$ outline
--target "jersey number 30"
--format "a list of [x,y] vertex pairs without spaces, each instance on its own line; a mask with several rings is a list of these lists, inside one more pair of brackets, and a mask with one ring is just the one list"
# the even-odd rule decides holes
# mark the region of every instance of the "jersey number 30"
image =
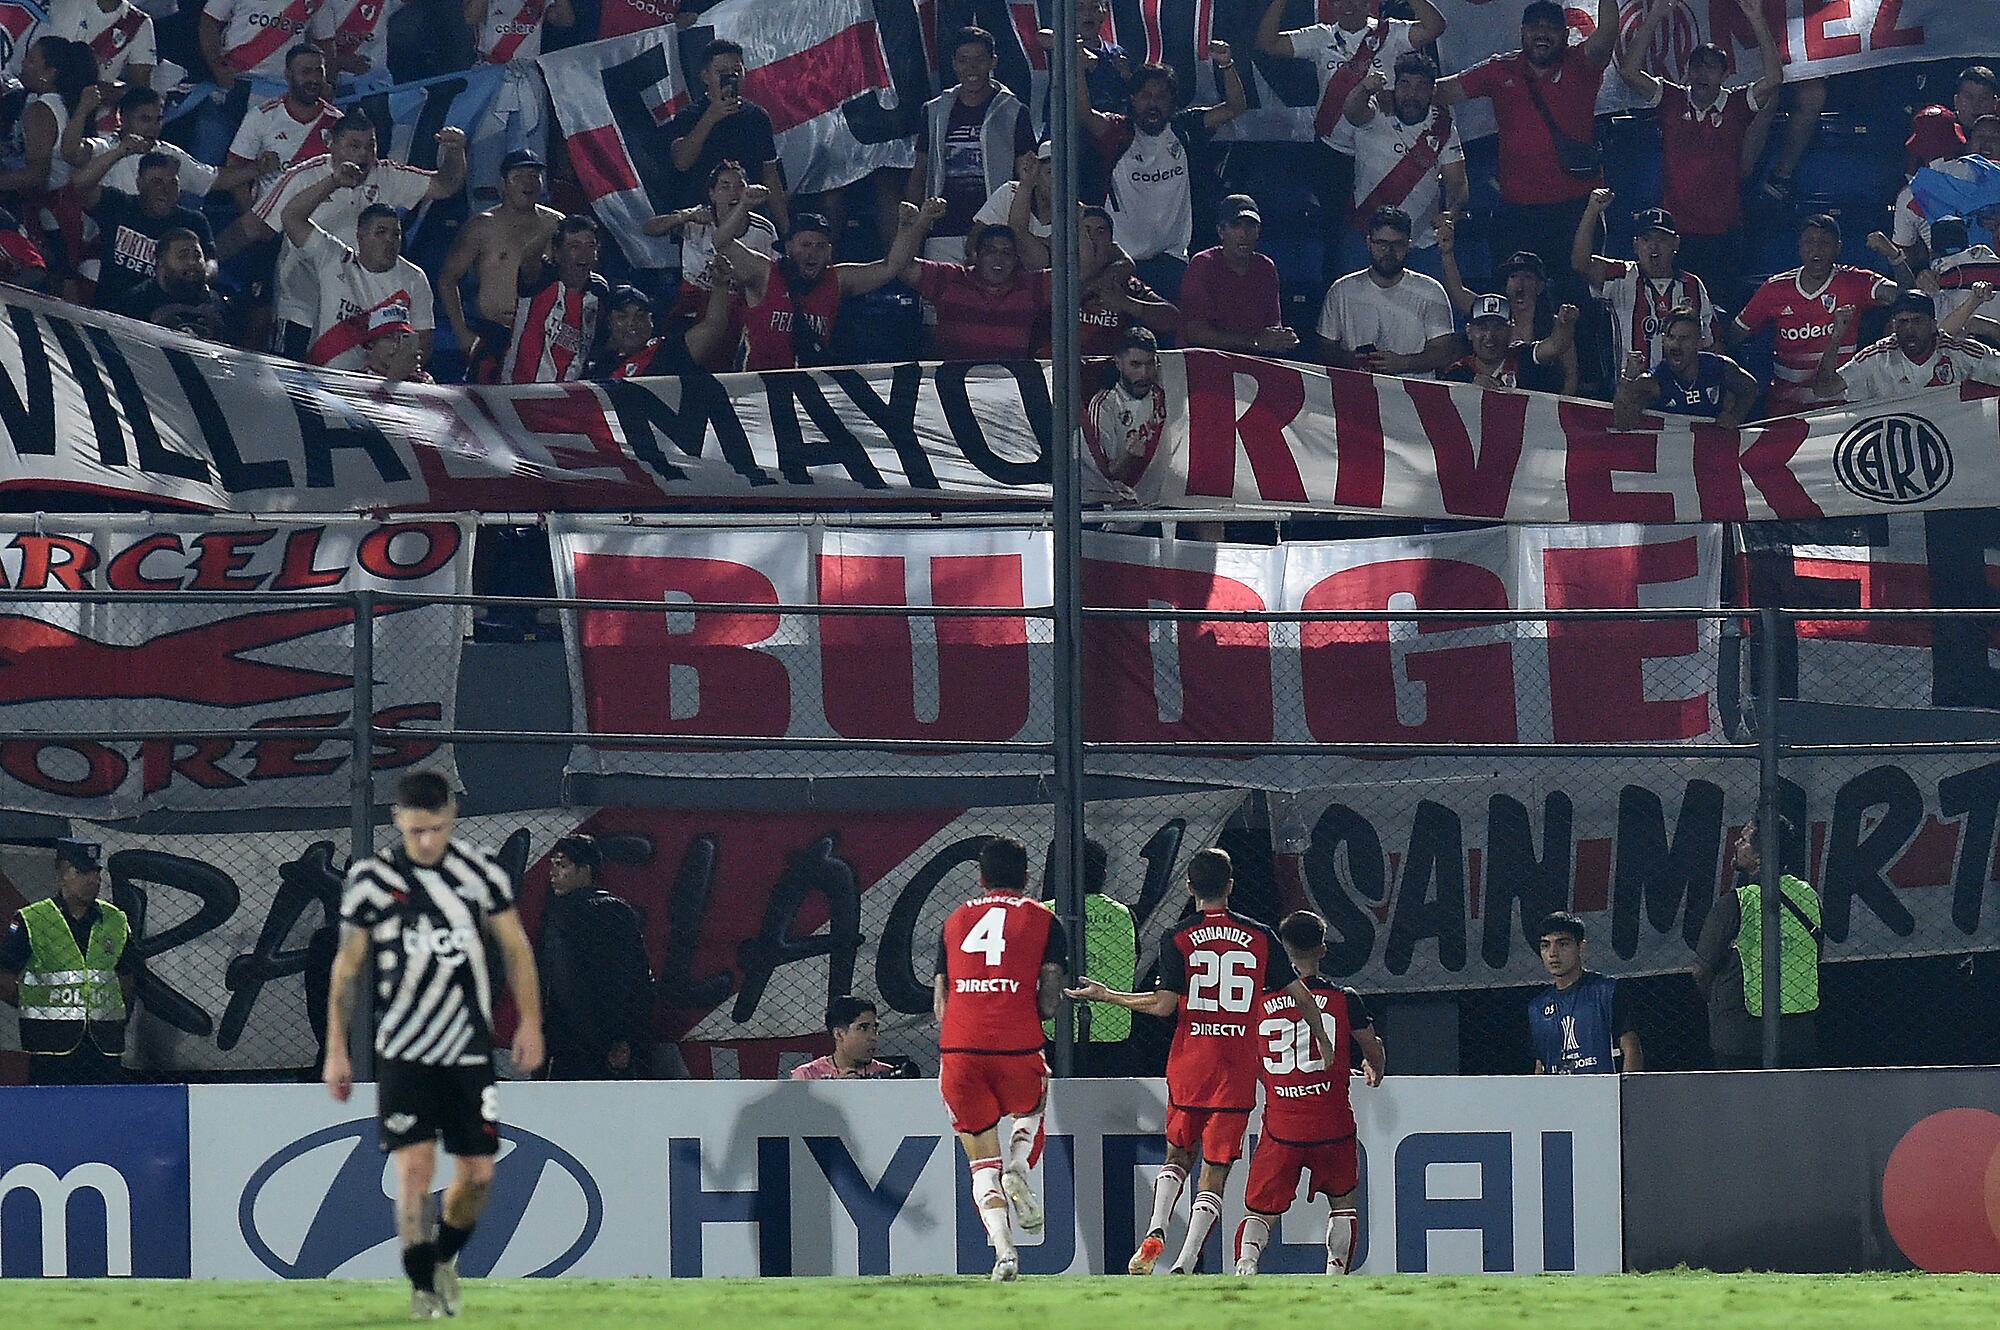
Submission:
[[1252,953],[1245,951],[1214,952],[1196,951],[1187,958],[1191,971],[1187,993],[1187,1007],[1193,1011],[1220,1011],[1241,1013],[1250,1011],[1255,995],[1254,968],[1257,960]]
[[1313,1045],[1311,1031],[1305,1022],[1280,1017],[1264,1020],[1259,1027],[1259,1035],[1268,1041],[1263,1065],[1270,1075],[1284,1075],[1293,1072],[1311,1073],[1324,1070],[1327,1064],[1317,1053]]
[[1007,911],[1004,907],[996,906],[989,909],[967,933],[959,945],[959,950],[965,953],[982,956],[987,967],[997,967],[1001,964],[1006,944],[1004,929]]

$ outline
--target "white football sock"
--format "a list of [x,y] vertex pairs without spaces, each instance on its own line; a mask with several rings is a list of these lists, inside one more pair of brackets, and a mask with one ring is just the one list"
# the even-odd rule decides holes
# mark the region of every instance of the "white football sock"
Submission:
[[1259,1215],[1250,1214],[1240,1224],[1236,1234],[1235,1255],[1238,1262],[1246,1258],[1254,1262],[1260,1260],[1262,1251],[1269,1239],[1270,1229],[1268,1221]]
[[1032,1113],[1015,1118],[1005,1148],[1007,1168],[1024,1173],[1032,1167],[1039,1150],[1043,1129],[1043,1112],[1039,1110]]
[[1155,1178],[1152,1216],[1147,1231],[1165,1231],[1171,1219],[1187,1177],[1186,1169],[1178,1165],[1165,1164]]
[[1195,1270],[1203,1246],[1213,1225],[1220,1215],[1221,1197],[1213,1192],[1199,1191],[1193,1203],[1190,1224],[1180,1256],[1175,1263],[1175,1268],[1187,1271]]
[[998,1256],[1012,1255],[1016,1251],[1011,1235],[1011,1216],[1000,1183],[1001,1161],[997,1158],[971,1161],[972,1196],[986,1230],[989,1242]]
[[1338,1275],[1348,1273],[1348,1264],[1356,1242],[1358,1225],[1358,1213],[1353,1210],[1335,1210],[1330,1214],[1326,1238],[1326,1247],[1328,1255],[1326,1274]]

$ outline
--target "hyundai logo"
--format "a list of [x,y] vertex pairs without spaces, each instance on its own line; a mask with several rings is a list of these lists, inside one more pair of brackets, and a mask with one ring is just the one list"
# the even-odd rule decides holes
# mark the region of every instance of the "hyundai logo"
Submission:
[[1833,461],[1839,483],[1858,497],[1889,505],[1911,505],[1939,495],[1952,480],[1954,467],[1950,447],[1942,433],[1925,418],[1901,414],[1871,418],[1852,427],[1835,446]]
[[[396,1237],[388,1158],[379,1150],[377,1122],[369,1117],[325,1128],[292,1143],[262,1163],[246,1183],[238,1208],[239,1227],[249,1248],[264,1265],[284,1278],[325,1278],[333,1275],[359,1256]],[[489,1276],[505,1254],[531,1277],[559,1275],[572,1267],[593,1244],[602,1226],[604,1204],[597,1183],[575,1157],[546,1138],[503,1125],[501,1158],[481,1220],[460,1261],[464,1274]],[[287,1210],[315,1206],[302,1227]]]

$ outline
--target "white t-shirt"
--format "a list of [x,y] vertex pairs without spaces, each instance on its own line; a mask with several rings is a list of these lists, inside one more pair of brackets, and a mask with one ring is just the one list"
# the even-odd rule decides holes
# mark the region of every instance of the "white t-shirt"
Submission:
[[119,80],[129,62],[151,67],[157,63],[155,37],[151,17],[124,0],[108,14],[93,0],[55,0],[49,5],[47,18],[38,24],[31,37],[54,36],[91,45],[97,58],[101,77],[108,81]]
[[48,160],[48,176],[47,193],[52,194],[69,182],[73,169],[61,152],[61,137],[70,117],[69,111],[60,95],[52,91],[33,96],[23,107],[14,127],[14,140],[9,146],[9,155],[18,163],[23,155],[27,110],[38,103],[47,107],[54,119],[56,136]]
[[1663,340],[1668,314],[1679,304],[1694,306],[1700,320],[1703,349],[1713,347],[1717,315],[1700,277],[1681,271],[1663,282],[1645,278],[1636,262],[1612,261],[1605,281],[1593,287],[1593,293],[1611,306],[1614,337],[1614,365],[1622,365],[1624,356],[1633,349],[1645,350],[1649,367],[1664,359]]
[[[404,0],[325,0],[311,21],[310,35],[319,42],[332,42],[342,54],[361,56],[370,62],[371,73],[384,71],[388,56],[387,39],[390,18],[402,7]],[[329,72],[333,73],[332,60],[329,56]]]
[[[202,162],[171,142],[160,139],[151,150],[172,157],[178,162],[177,175],[184,195],[200,198],[210,192],[219,169]],[[140,161],[145,153],[126,157],[114,164],[101,180],[104,185],[136,196]],[[119,147],[119,138],[112,136],[96,136],[85,140],[93,158]]]
[[223,25],[221,45],[226,63],[240,74],[282,81],[286,51],[307,40],[312,21],[322,0],[208,0],[201,12]]
[[[1412,49],[1411,35],[1416,25],[1412,21],[1372,18],[1361,32],[1350,32],[1334,24],[1315,24],[1289,33],[1293,56],[1312,61],[1321,93],[1320,106],[1324,107],[1330,81],[1343,74],[1342,87],[1350,87],[1372,70],[1393,86],[1395,60]],[[1370,35],[1379,32],[1381,39],[1379,49],[1362,71],[1348,71],[1348,67]],[[1321,140],[1342,151],[1348,151],[1337,141],[1337,131],[1321,136]],[[1345,100],[1345,92],[1326,114],[1338,118]]]
[[[1356,206],[1367,199],[1412,149],[1430,134],[1439,114],[1435,111],[1413,125],[1405,125],[1393,111],[1384,111],[1378,106],[1371,120],[1358,128],[1343,117],[1332,139],[1337,150],[1352,154],[1355,161],[1353,200]],[[1436,221],[1442,209],[1443,191],[1438,169],[1447,164],[1462,164],[1466,158],[1455,122],[1437,146],[1435,166],[1412,181],[1410,191],[1402,198],[1388,198],[1386,203],[1403,208],[1413,220],[1412,248],[1429,249],[1437,244]]]
[[1889,336],[1865,348],[1838,371],[1850,401],[1899,396],[1929,388],[1948,387],[1970,380],[2000,386],[2000,356],[1979,342],[1939,336],[1932,357],[1922,362],[1911,362]]
[[[378,201],[405,212],[424,201],[434,173],[383,159],[357,189],[339,189],[313,212],[312,221],[335,235],[353,235],[361,210]],[[297,248],[286,239],[281,245],[276,284],[276,317],[281,321],[310,325],[317,311],[317,296],[310,266],[301,261]],[[293,167],[259,198],[253,213],[273,231],[283,233],[282,210],[295,195],[325,180],[332,170],[331,156],[320,156]]]
[[[1978,280],[1996,281],[2000,276],[2000,255],[1987,245],[1974,245],[1964,251],[1933,260],[1930,270],[1942,284],[1958,269],[1969,268],[1973,272],[1958,276],[1959,285],[1945,287],[1934,294],[1937,316],[1941,321],[1974,298],[1969,283]],[[1988,318],[2000,313],[2000,289],[1977,312]]]
[[421,269],[400,255],[388,272],[375,273],[364,267],[354,249],[315,223],[309,242],[300,251],[303,261],[312,268],[317,287],[317,306],[308,358],[309,362],[340,369],[357,369],[365,366],[365,335],[370,312],[390,304],[407,309],[411,327],[419,333],[435,328],[431,283]]
[[[974,222],[983,225],[1007,225],[1018,187],[1018,181],[1007,181],[1000,185],[989,197],[974,216]],[[1035,217],[1031,209],[1029,217],[1030,235],[1046,239],[1052,235],[1052,222],[1044,222]]]
[[324,100],[302,121],[291,108],[286,97],[274,97],[248,109],[228,149],[230,157],[255,162],[266,150],[278,155],[280,170],[257,177],[254,194],[260,194],[271,186],[288,167],[327,153],[329,135],[343,112]]
[[[711,221],[697,220],[685,225],[682,230],[682,277],[686,284],[703,291],[713,290],[714,238],[716,227]],[[778,237],[773,224],[757,212],[749,213],[748,228],[742,238],[743,245],[768,258],[777,258]]]
[[1385,289],[1377,284],[1368,268],[1339,278],[1329,290],[1323,305],[1317,329],[1320,338],[1338,343],[1351,351],[1364,347],[1404,355],[1421,353],[1430,340],[1455,332],[1452,307],[1443,285],[1423,274],[1407,269],[1397,283]]

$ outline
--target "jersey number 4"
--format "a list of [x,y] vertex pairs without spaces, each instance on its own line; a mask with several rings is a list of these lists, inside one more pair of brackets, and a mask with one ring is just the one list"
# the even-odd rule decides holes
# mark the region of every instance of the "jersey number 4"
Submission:
[[1255,996],[1255,956],[1247,951],[1214,952],[1196,951],[1189,956],[1190,975],[1187,996],[1187,1009],[1195,1011],[1249,1012]]
[[1001,965],[1006,943],[1004,928],[1007,912],[1004,907],[997,906],[989,909],[967,933],[959,945],[959,951],[982,956],[988,968]]

